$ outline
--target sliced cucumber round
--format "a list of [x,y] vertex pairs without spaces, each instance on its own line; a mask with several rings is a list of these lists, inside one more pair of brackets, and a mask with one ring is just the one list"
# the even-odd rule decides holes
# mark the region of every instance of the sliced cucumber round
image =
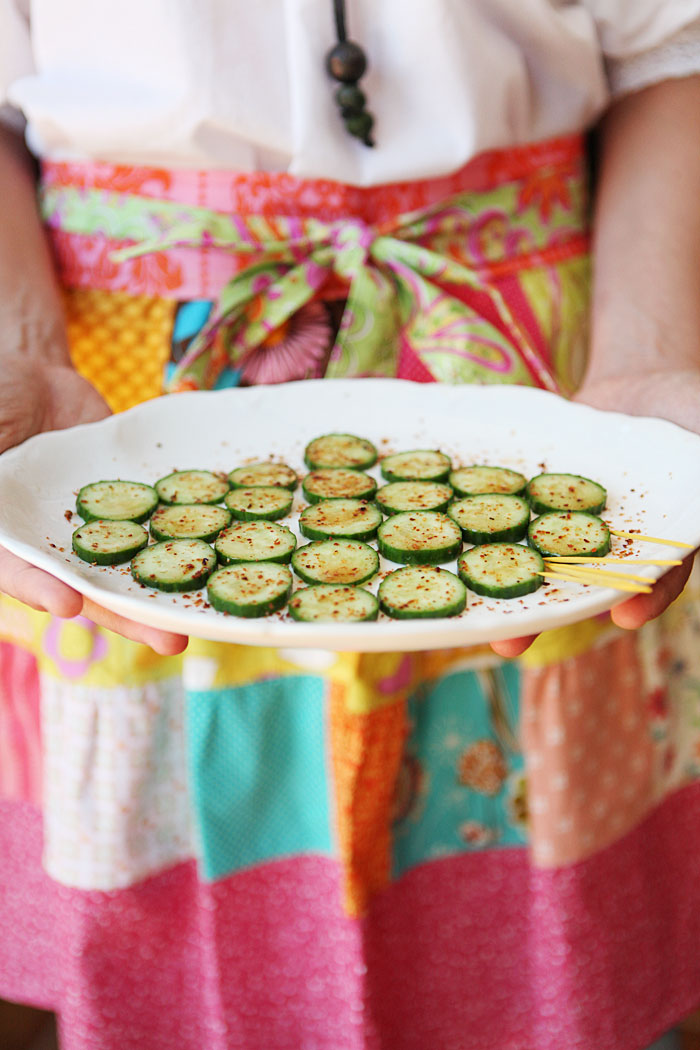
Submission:
[[439,567],[421,565],[401,568],[390,573],[381,583],[378,593],[381,610],[394,619],[424,618],[440,618],[458,615],[466,608],[467,592],[463,582],[453,573]]
[[147,520],[158,504],[158,497],[154,487],[142,483],[122,480],[104,480],[85,485],[79,490],[76,503],[77,512],[86,522],[97,520],[126,520],[139,523]]
[[207,470],[188,470],[174,472],[158,480],[154,486],[161,502],[168,504],[216,504],[222,501],[229,488],[229,483],[225,477]]
[[328,467],[348,467],[366,470],[376,462],[378,454],[374,445],[368,439],[345,433],[332,433],[317,437],[306,446],[303,459],[310,470]]
[[376,574],[379,568],[379,558],[377,552],[365,542],[345,539],[317,540],[297,549],[292,556],[291,563],[296,574],[305,582],[310,584],[321,583],[348,584],[358,585],[367,582]]
[[375,534],[382,520],[381,512],[373,505],[365,501],[346,499],[334,499],[311,505],[303,510],[299,519],[299,527],[302,534],[309,539],[347,538],[369,541]]
[[386,480],[391,482],[402,481],[431,481],[440,482],[447,479],[452,467],[450,458],[442,452],[435,450],[413,450],[406,452],[392,454],[384,457],[381,462],[381,473]]
[[150,526],[151,535],[155,540],[178,539],[200,539],[208,543],[213,542],[222,529],[231,522],[231,512],[221,506],[204,504],[174,504],[160,506],[151,517]]
[[453,495],[451,486],[446,484],[426,481],[415,481],[413,482],[393,482],[385,485],[378,489],[375,496],[375,501],[384,514],[391,515],[405,511],[420,511],[424,510],[445,511]]
[[293,491],[299,482],[297,476],[292,468],[285,464],[268,462],[254,463],[247,466],[236,468],[229,473],[228,480],[233,488],[247,488],[261,486],[269,486],[282,487]]
[[326,499],[348,498],[368,500],[374,496],[377,486],[373,478],[358,470],[347,468],[320,468],[307,475],[302,481],[302,490],[307,500],[311,503],[316,503]]
[[503,541],[515,542],[525,537],[530,520],[530,507],[526,500],[520,496],[507,494],[480,494],[455,500],[450,506],[447,513],[460,527],[465,541],[474,544],[479,544]]
[[378,599],[364,588],[348,585],[318,584],[296,591],[289,603],[289,611],[293,619],[304,622],[356,622],[376,620],[379,609]]
[[601,557],[609,552],[611,544],[610,533],[606,524],[599,518],[589,513],[572,511],[557,511],[543,514],[531,523],[528,530],[528,543],[543,555],[550,556],[580,556]]
[[132,559],[131,570],[135,580],[143,585],[167,592],[182,592],[202,588],[216,566],[216,555],[213,549],[203,541],[198,539],[162,541],[144,549]]
[[457,557],[462,548],[462,535],[460,527],[449,517],[445,514],[429,511],[403,512],[386,519],[378,529],[377,540],[379,551],[385,558],[398,563],[424,565],[448,562]]
[[226,493],[225,504],[235,519],[244,521],[261,520],[277,520],[289,514],[292,508],[293,496],[289,489],[277,486],[258,486],[254,487],[233,489]]
[[472,465],[452,471],[448,479],[450,484],[458,496],[466,496],[487,493],[498,493],[519,495],[524,491],[527,484],[527,478],[520,473],[503,467],[488,465]]
[[523,545],[508,543],[493,543],[474,547],[462,554],[458,562],[458,573],[469,589],[478,594],[498,598],[515,598],[535,591],[543,584],[543,577],[538,574],[544,571],[544,562],[537,552]]
[[72,550],[82,559],[88,562],[101,565],[116,565],[129,560],[148,544],[148,533],[142,525],[132,521],[108,520],[95,519],[80,526],[72,535]]
[[242,521],[234,523],[220,533],[215,543],[215,547],[219,560],[223,565],[252,562],[262,562],[289,563],[296,544],[296,538],[289,528],[274,522],[263,521]]
[[561,473],[544,473],[530,479],[526,489],[526,495],[535,514],[540,514],[553,510],[583,511],[592,514],[599,514],[605,507],[608,493],[600,484],[580,475]]
[[226,566],[215,571],[208,580],[207,596],[212,607],[219,611],[246,618],[259,618],[280,610],[286,605],[292,590],[292,573],[286,565],[261,562]]

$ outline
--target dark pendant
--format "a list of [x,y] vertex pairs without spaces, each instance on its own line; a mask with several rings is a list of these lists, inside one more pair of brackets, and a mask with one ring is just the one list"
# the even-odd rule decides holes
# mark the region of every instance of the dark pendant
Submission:
[[366,55],[360,45],[346,38],[344,0],[333,0],[338,41],[326,56],[326,69],[330,76],[341,83],[334,94],[348,133],[360,139],[367,146],[374,146],[372,135],[374,119],[366,109],[366,97],[357,84],[366,71],[367,63]]

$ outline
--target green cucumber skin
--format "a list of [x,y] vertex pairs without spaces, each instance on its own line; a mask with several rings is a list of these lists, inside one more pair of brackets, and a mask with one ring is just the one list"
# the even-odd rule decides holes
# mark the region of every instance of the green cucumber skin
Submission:
[[377,541],[380,554],[388,560],[398,564],[409,565],[437,565],[452,561],[460,554],[462,546],[461,539],[452,546],[435,550],[427,550],[405,551],[398,550],[386,544],[378,536]]
[[374,524],[360,532],[354,532],[350,535],[342,533],[335,533],[308,525],[304,518],[304,511],[299,517],[299,529],[302,535],[310,540],[325,540],[337,538],[358,540],[366,542],[375,537],[382,522],[380,513],[374,504],[366,503],[366,508],[372,517],[372,512],[377,515]]
[[344,538],[358,540],[366,542],[374,538],[381,523],[377,521],[377,524],[372,528],[363,532],[353,532],[352,535],[334,534],[307,526],[300,522],[300,531],[303,536],[310,540],[323,540],[335,538]]
[[[456,497],[463,498],[470,496],[484,494],[503,494],[516,495],[525,498],[525,494],[527,486],[527,479],[521,475],[522,479],[522,484],[519,488],[503,492],[499,490],[487,490],[487,492],[480,488],[471,490],[464,489],[454,478],[462,467],[455,470],[451,471],[448,482],[454,490]],[[511,470],[511,468],[502,468],[490,467],[485,464],[483,466],[489,469],[502,469]],[[477,468],[482,465],[474,464],[472,466]],[[513,470],[512,473],[520,473]]]
[[[447,514],[461,529],[464,541],[475,546],[497,542],[518,542],[526,537],[530,523],[528,502],[520,497],[516,497],[522,501],[523,512],[527,515],[521,523],[512,527],[489,531],[484,531],[465,527],[454,517],[448,508]],[[461,497],[450,505],[452,507],[463,499],[468,499],[472,497]],[[493,495],[491,494],[474,494],[478,495]]]
[[526,537],[529,524],[527,520],[521,526],[490,532],[484,532],[466,529],[460,526],[462,530],[464,541],[473,545],[478,546],[495,542],[518,542]]
[[544,582],[542,577],[537,577],[509,587],[493,588],[473,580],[467,571],[463,569],[461,562],[458,562],[458,575],[472,593],[491,598],[510,599],[524,596],[538,590]]
[[[428,508],[421,508],[410,512],[412,513],[433,512],[446,513],[449,507],[451,500],[446,498],[446,500]],[[393,516],[397,514],[406,512],[405,509],[397,509],[375,498],[375,505],[381,510],[383,514],[389,517]]]
[[[387,602],[382,594],[382,586],[380,585],[378,594],[381,611],[393,619],[403,620],[414,619],[437,619],[448,618],[459,615],[466,608],[467,600],[466,587],[463,594],[457,601],[438,609],[428,610],[410,610],[402,609]],[[392,578],[390,574],[386,579]]]
[[[381,525],[377,535],[377,543],[380,554],[389,561],[404,565],[439,565],[453,560],[458,557],[462,549],[462,540],[461,535],[449,546],[432,549],[424,549],[408,550],[393,547],[382,538]],[[411,512],[402,513],[421,515],[435,512],[422,511]],[[387,524],[393,522],[396,516],[392,516],[385,520]],[[450,518],[451,524],[456,525]]]
[[[348,623],[353,622],[358,623],[376,621],[378,617],[379,609],[379,603],[376,598],[368,614],[360,619],[347,621],[337,620],[320,621],[307,618],[300,614],[293,597],[289,604],[289,613],[292,619],[298,622],[307,623],[330,622],[342,623],[343,622]],[[295,593],[302,594],[306,590],[318,586],[327,586],[324,584],[312,584],[310,588],[304,588]],[[364,588],[359,587],[356,589],[360,590],[374,598],[371,592],[365,591]],[[348,587],[352,585],[337,585],[343,587]]]
[[542,517],[546,515],[560,515],[564,516],[574,513],[587,515],[605,526],[607,536],[598,547],[590,551],[583,551],[578,548],[571,549],[570,556],[576,556],[593,558],[606,556],[611,548],[611,539],[609,531],[602,520],[589,512],[578,511],[574,512],[564,511],[549,511],[532,520],[528,529],[527,540],[529,546],[543,557],[562,557],[561,552],[554,552],[543,546],[534,538],[533,533]]
[[268,562],[278,564],[285,564],[289,565],[295,550],[292,549],[280,555],[270,556],[263,558],[239,558],[228,556],[217,550],[218,563],[223,566],[239,564],[255,564],[263,562]]
[[463,604],[453,610],[451,606],[439,610],[410,612],[399,610],[389,606],[385,603],[380,601],[380,607],[382,612],[396,620],[421,619],[444,619],[459,615],[466,607],[466,596]]
[[123,479],[115,479],[112,481],[105,479],[96,482],[92,482],[82,487],[79,491],[76,500],[76,508],[77,512],[83,519],[86,524],[96,520],[127,520],[140,524],[148,520],[158,505],[158,496],[153,486],[144,485],[144,488],[152,489],[154,501],[151,507],[147,510],[138,515],[132,517],[117,519],[106,518],[100,514],[94,514],[85,507],[82,501],[83,493],[94,485],[106,483],[110,484]]
[[[328,540],[314,541],[313,542],[296,549],[291,556],[291,561],[292,567],[297,576],[304,582],[310,585],[331,582],[331,581],[320,580],[304,570],[299,564],[299,556],[306,550],[312,547],[316,544],[328,542],[332,543],[333,539]],[[364,576],[350,582],[332,581],[338,582],[343,586],[359,586],[369,581],[375,576],[379,569],[379,559],[377,554],[369,545],[367,549],[373,552],[376,560],[373,569]]]
[[[218,529],[209,533],[192,535],[193,536],[172,535],[165,531],[160,530],[151,523],[150,532],[153,539],[158,542],[179,539],[200,539],[204,542],[213,544],[218,536],[221,529]],[[222,529],[226,527],[222,525]]]
[[[262,512],[251,511],[231,506],[230,502],[226,500],[226,507],[230,512],[233,519],[240,521],[276,521],[287,516],[291,511],[293,503],[293,499],[290,490],[284,489],[289,495],[289,499],[282,504],[277,508],[270,511]],[[235,490],[231,492],[241,491],[241,489]],[[258,486],[259,489],[265,486]]]
[[[551,506],[536,499],[528,497],[531,508],[534,514],[539,516],[545,513],[561,510],[561,508]],[[605,508],[607,502],[607,498],[592,507],[587,507],[584,512],[583,510],[579,512],[583,513],[589,513],[595,515],[600,514]]]
[[202,589],[205,585],[209,577],[216,567],[215,565],[203,572],[199,576],[187,581],[175,581],[164,583],[155,581],[148,577],[141,577],[134,568],[132,562],[132,574],[136,582],[143,585],[160,591],[164,593],[182,593]]
[[[151,519],[150,528],[150,533],[153,539],[158,542],[170,540],[183,539],[200,539],[205,543],[213,544],[221,532],[230,525],[231,520],[231,516],[229,511],[229,519],[220,528],[213,530],[208,533],[203,533],[191,536],[173,535],[160,528]],[[183,507],[188,506],[183,504],[178,505],[163,505],[170,507]],[[202,504],[198,504],[193,506],[203,507],[208,505]]]
[[452,469],[451,465],[431,476],[422,476],[418,478],[393,472],[382,464],[381,469],[382,476],[389,483],[393,482],[416,481],[427,481],[441,483],[446,483]]
[[251,619],[262,618],[282,609],[287,605],[292,592],[292,582],[290,581],[288,587],[277,596],[264,603],[253,605],[241,605],[219,597],[209,586],[207,590],[207,599],[210,605],[217,611],[242,618]]
[[[257,485],[249,482],[245,483],[236,481],[232,476],[236,470],[245,468],[236,468],[228,474],[228,481],[232,491],[241,488],[268,487],[270,482],[262,482]],[[299,482],[295,475],[294,480],[285,483],[277,482],[276,487],[284,488],[291,492],[295,491]]]
[[275,556],[270,556],[263,559],[247,559],[230,557],[217,552],[218,559],[220,566],[225,566],[241,564],[255,564],[265,562],[290,565],[294,551],[290,550],[287,554]]
[[[371,501],[375,494],[377,487],[376,483],[373,478],[366,476],[367,486],[363,492],[337,496],[329,495],[322,495],[314,492],[307,487],[307,478],[302,479],[302,491],[305,498],[309,504],[316,504],[331,499],[351,498],[358,499],[365,501]],[[324,468],[322,469],[348,470],[353,468]],[[363,472],[358,470],[354,472],[361,476]]]
[[198,575],[188,580],[164,582],[156,581],[150,576],[141,575],[138,566],[132,560],[131,569],[133,578],[141,585],[167,593],[182,593],[202,589],[217,566],[217,558],[216,553],[212,547],[211,552],[212,556],[211,565],[206,565]]
[[[374,500],[375,505],[388,517],[401,513],[407,512],[407,508],[397,508],[383,499],[380,488],[375,495]],[[414,512],[429,511],[442,513],[446,512],[453,498],[452,493],[442,501],[432,506],[423,508],[416,508]]]
[[284,510],[262,513],[256,512],[252,512],[230,508],[232,516],[235,520],[242,521],[252,521],[261,520],[276,521],[285,517],[290,513],[291,507],[291,503]]
[[[378,452],[371,442],[356,435],[346,434],[336,432],[322,435],[310,441],[304,452],[304,462],[309,470],[320,469],[328,467],[342,466],[351,469],[365,470],[370,468],[377,462],[378,456]],[[370,447],[367,451],[367,457],[359,463],[337,464],[330,464],[322,460],[315,459],[312,453],[308,452],[309,447],[317,441],[328,437],[347,437],[360,442],[366,442]]]
[[[138,553],[147,546],[148,542],[147,534],[140,544],[125,551],[114,552],[109,554],[91,551],[81,545],[74,532],[72,539],[72,550],[82,560],[92,564],[110,566],[122,564],[129,561]],[[90,519],[94,521],[103,519]]]
[[[174,477],[180,474],[187,474],[191,471],[175,471],[159,479],[154,483],[154,488],[162,504],[169,506],[189,505],[192,501],[188,499],[184,500],[179,499],[169,500],[163,496],[161,490],[158,486]],[[230,485],[227,479],[223,478],[221,484],[225,483],[227,487],[217,498],[213,498],[209,500],[199,500],[194,502],[204,505],[217,505],[223,501],[227,491],[230,491]],[[214,473],[203,468],[202,473]],[[193,468],[193,470],[198,470],[198,468]]]
[[[525,497],[528,501],[535,515],[541,515],[545,513],[557,511],[569,512],[567,509],[552,505],[538,499],[530,494],[530,485],[544,475],[537,475],[528,482],[525,491]],[[568,475],[575,479],[581,479],[595,485],[603,490],[603,497],[598,503],[581,509],[576,512],[598,515],[604,510],[607,502],[607,492],[603,486],[589,478],[581,475],[573,475]]]

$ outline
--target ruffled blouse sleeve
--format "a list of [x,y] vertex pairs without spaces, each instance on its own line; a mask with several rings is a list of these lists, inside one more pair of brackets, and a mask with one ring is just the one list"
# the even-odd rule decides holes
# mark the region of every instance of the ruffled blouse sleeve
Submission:
[[29,0],[0,0],[0,120],[21,129],[25,120],[22,113],[8,102],[8,92],[13,82],[19,77],[33,72],[34,68],[32,53],[30,33]]
[[700,0],[583,0],[595,22],[608,77],[610,89],[614,97],[666,79],[700,73]]

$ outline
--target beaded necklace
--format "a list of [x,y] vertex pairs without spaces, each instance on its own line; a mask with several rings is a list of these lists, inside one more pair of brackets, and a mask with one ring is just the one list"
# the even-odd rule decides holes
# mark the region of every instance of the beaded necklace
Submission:
[[366,109],[366,97],[358,86],[358,82],[367,69],[367,58],[362,48],[356,43],[347,39],[345,20],[345,0],[333,0],[333,5],[336,28],[337,42],[326,56],[326,68],[331,77],[340,83],[335,92],[335,98],[347,130],[352,135],[358,138],[368,147],[374,146],[372,135],[374,118]]

